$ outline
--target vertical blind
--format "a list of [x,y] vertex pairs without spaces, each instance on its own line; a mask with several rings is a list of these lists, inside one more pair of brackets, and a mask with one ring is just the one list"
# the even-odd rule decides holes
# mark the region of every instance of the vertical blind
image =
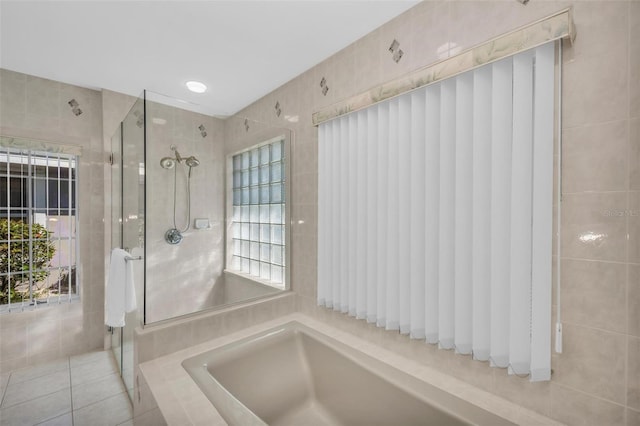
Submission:
[[508,367],[511,374],[529,375],[532,381],[550,379],[552,223],[555,70],[554,66],[555,48],[552,42],[319,125],[319,137],[318,304],[411,336],[501,367]]

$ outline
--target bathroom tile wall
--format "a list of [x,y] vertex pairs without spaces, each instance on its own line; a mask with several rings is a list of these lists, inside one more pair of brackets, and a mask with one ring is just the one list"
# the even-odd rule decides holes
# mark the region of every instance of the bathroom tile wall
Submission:
[[[79,191],[80,253],[79,268],[82,297],[80,303],[62,304],[32,310],[0,315],[0,373],[49,360],[90,351],[103,346],[104,254],[104,220],[103,172],[104,156],[102,136],[102,104],[100,92],[6,70],[0,68],[0,134],[29,139],[35,139],[82,146],[82,154],[79,164],[80,187]],[[67,102],[75,98],[83,112],[80,116],[74,115]]]
[[[150,323],[194,312],[215,305],[216,285],[221,285],[224,256],[223,173],[224,162],[223,149],[224,125],[222,120],[154,102],[147,102],[147,214],[146,218],[147,268],[146,322]],[[175,144],[182,157],[196,156],[202,165],[191,170],[191,218],[190,229],[183,234],[184,240],[178,245],[170,245],[164,239],[165,232],[174,227],[174,174],[176,179],[176,227],[183,229],[187,226],[187,167],[181,164],[170,170],[163,169],[160,165],[160,158],[175,155],[170,146]],[[210,229],[194,229],[194,218],[209,218]],[[205,127],[205,136],[201,134],[200,125]]]
[[[515,1],[424,1],[236,114],[236,120],[227,120],[227,133],[242,132],[242,117],[294,129],[292,180],[293,249],[292,282],[302,311],[430,365],[434,365],[494,393],[569,424],[638,424],[640,405],[640,243],[640,42],[640,1],[531,1],[526,7]],[[446,352],[316,306],[317,176],[317,130],[311,125],[312,112],[377,85],[560,10],[572,5],[578,34],[574,45],[564,42],[563,79],[563,199],[561,259],[561,313],[564,326],[564,353],[552,355],[553,373],[551,382],[531,383],[462,356]],[[387,49],[395,38],[405,54],[396,64]],[[279,101],[283,113],[277,117],[272,106]],[[324,78],[329,90],[323,95],[320,82]]]

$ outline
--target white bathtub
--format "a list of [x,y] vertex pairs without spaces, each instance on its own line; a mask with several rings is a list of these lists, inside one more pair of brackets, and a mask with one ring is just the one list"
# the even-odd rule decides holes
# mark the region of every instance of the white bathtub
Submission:
[[[403,357],[377,345],[300,313],[294,313],[140,364],[142,384],[142,404],[157,404],[160,415],[168,425],[270,425],[365,424],[403,425],[418,424],[456,425],[464,424],[507,425],[559,425],[554,421],[429,367]],[[161,424],[156,420],[151,423],[137,422],[133,424]]]
[[234,425],[266,425],[278,426],[293,425],[420,425],[455,426],[472,424],[498,426],[515,424],[385,364],[295,321],[185,360],[182,364],[228,423]]

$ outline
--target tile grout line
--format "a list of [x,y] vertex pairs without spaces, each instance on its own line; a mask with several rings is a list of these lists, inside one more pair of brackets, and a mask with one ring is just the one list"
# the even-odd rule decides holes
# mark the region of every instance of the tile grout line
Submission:
[[7,382],[2,394],[0,398],[0,406],[1,408],[4,402],[5,396],[7,392],[11,378],[12,372],[9,372],[9,376],[7,378]]

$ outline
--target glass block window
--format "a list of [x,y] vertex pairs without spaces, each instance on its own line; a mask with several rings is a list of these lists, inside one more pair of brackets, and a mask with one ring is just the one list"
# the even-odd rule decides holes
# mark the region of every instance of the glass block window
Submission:
[[284,288],[285,278],[285,174],[285,151],[283,138],[238,154],[232,157],[233,176],[232,247],[232,257],[230,269],[258,277],[279,288]]
[[77,255],[77,205],[76,201],[77,185],[77,158],[71,155],[33,151],[25,149],[0,148],[0,305],[3,310],[23,309],[27,305],[69,300],[78,295],[78,286],[76,273]]

